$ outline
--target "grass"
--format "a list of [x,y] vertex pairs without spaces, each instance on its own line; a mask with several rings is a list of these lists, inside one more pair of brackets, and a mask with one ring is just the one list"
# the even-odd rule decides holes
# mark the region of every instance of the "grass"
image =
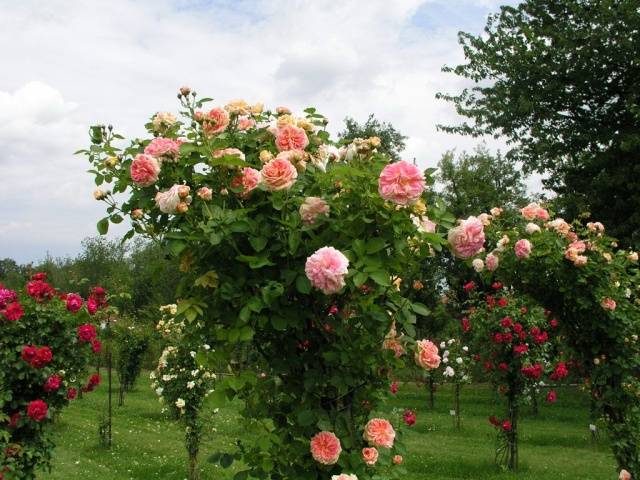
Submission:
[[[517,475],[500,471],[493,462],[495,434],[487,419],[488,415],[500,412],[489,389],[483,385],[465,387],[462,392],[463,427],[460,431],[454,430],[449,412],[452,396],[450,387],[444,387],[437,393],[435,410],[431,411],[427,406],[426,389],[407,384],[400,387],[400,393],[390,401],[389,407],[412,408],[417,412],[418,421],[405,438],[409,453],[405,458],[405,465],[410,473],[405,480],[483,480],[490,479],[551,480],[566,479],[599,480],[616,477],[614,461],[605,440],[594,443],[590,440],[587,397],[574,389],[563,389],[555,406],[542,405],[539,416],[535,419],[526,408],[521,424],[520,448],[521,468]],[[42,473],[39,478],[57,480],[83,478],[116,480],[145,479],[185,480],[186,455],[183,444],[183,433],[177,423],[166,420],[146,378],[139,380],[137,389],[128,395],[124,407],[114,406],[113,429],[113,447],[109,450],[98,445],[99,413],[106,410],[107,392],[105,384],[64,411],[56,427],[56,444],[52,473]],[[232,478],[233,472],[205,462],[208,453],[221,450],[230,451],[235,438],[246,435],[234,405],[211,415],[211,427],[201,448],[202,480],[223,480]]]

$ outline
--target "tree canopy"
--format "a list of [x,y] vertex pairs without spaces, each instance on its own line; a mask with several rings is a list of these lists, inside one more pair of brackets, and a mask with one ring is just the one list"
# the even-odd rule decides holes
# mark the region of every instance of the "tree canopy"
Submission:
[[382,153],[388,154],[394,161],[400,160],[400,153],[404,150],[407,137],[403,135],[390,123],[386,122],[382,122],[375,118],[374,114],[370,114],[368,118],[364,123],[360,124],[354,119],[350,117],[345,117],[345,130],[339,133],[338,136],[342,142],[347,143],[357,138],[367,138],[377,136],[381,141],[381,146],[377,149]]

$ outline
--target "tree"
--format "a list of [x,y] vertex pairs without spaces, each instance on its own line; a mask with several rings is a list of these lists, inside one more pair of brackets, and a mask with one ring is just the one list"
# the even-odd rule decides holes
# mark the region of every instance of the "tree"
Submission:
[[497,206],[514,208],[525,204],[527,200],[526,187],[522,173],[514,164],[499,153],[492,155],[485,146],[478,146],[473,154],[461,153],[456,160],[453,150],[446,152],[442,157],[438,165],[439,170],[437,178],[442,187],[441,195],[454,215],[459,218],[477,214],[481,212],[487,212],[492,208]]
[[458,36],[468,63],[443,69],[475,82],[475,87],[465,89],[458,95],[439,93],[438,97],[454,103],[458,113],[472,120],[456,126],[439,126],[444,131],[475,135],[505,135],[512,147],[506,156],[509,160],[522,162],[526,172],[536,171],[546,175],[545,186],[559,194],[566,215],[574,216],[588,209],[594,217],[608,224],[612,233],[628,244],[640,245],[640,109],[638,102],[640,87],[640,12],[636,0],[607,1],[603,0],[526,0],[516,7],[501,7],[500,13],[491,15],[482,35],[476,36],[463,32]]
[[374,114],[370,114],[367,120],[363,124],[359,124],[356,120],[350,117],[345,117],[345,130],[339,133],[338,136],[342,143],[348,143],[357,138],[367,138],[375,136],[379,137],[381,141],[381,146],[377,149],[382,153],[386,153],[395,161],[400,160],[400,153],[404,150],[407,137],[403,135],[391,124],[387,122],[381,122],[375,118]]

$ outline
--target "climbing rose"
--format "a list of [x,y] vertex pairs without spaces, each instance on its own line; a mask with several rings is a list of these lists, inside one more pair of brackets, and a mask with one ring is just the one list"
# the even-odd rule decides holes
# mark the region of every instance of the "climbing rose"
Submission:
[[145,154],[153,156],[162,161],[173,161],[177,159],[181,143],[178,139],[178,141],[161,137],[156,137],[144,149]]
[[77,390],[76,388],[70,387],[67,391],[67,399],[72,400],[74,400],[77,396],[78,391]]
[[280,157],[276,157],[265,164],[260,172],[262,183],[267,190],[274,191],[288,189],[295,183],[298,173],[294,165],[287,159]]
[[393,447],[395,436],[395,432],[390,422],[385,419],[379,418],[372,418],[366,425],[364,429],[363,438],[371,445],[389,448]]
[[157,192],[155,198],[155,202],[160,211],[166,214],[175,214],[178,206],[181,201],[180,197],[179,192],[181,185],[175,184],[169,189],[163,192]]
[[366,447],[362,449],[362,456],[365,463],[370,466],[375,465],[378,459],[378,454],[379,456],[377,449],[374,447]]
[[43,387],[44,391],[46,392],[50,392],[58,390],[61,384],[61,377],[57,375],[53,375],[48,378]]
[[224,149],[215,150],[212,154],[213,158],[220,158],[224,156],[234,156],[238,157],[242,160],[245,160],[245,155],[242,151],[237,148],[226,148]]
[[616,309],[617,304],[616,304],[615,300],[612,299],[608,297],[606,297],[601,301],[601,305],[603,309],[612,311]]
[[531,203],[525,207],[521,209],[521,213],[524,218],[528,220],[540,219],[545,221],[549,219],[549,215],[547,211],[536,203]]
[[16,321],[20,319],[24,315],[24,311],[20,303],[16,302],[11,302],[13,303],[8,304],[4,310],[0,310],[0,313],[9,321]]
[[402,464],[403,460],[403,458],[402,456],[397,454],[393,457],[392,461],[394,465],[398,465]]
[[348,272],[349,259],[341,252],[332,247],[327,247],[321,248],[308,258],[305,265],[305,272],[307,277],[315,288],[320,289],[323,293],[328,294],[336,293],[343,288],[345,284],[344,277]]
[[249,193],[255,189],[259,185],[261,178],[260,172],[253,168],[248,167],[244,167],[241,172],[241,174],[235,177],[231,182],[231,186],[235,188],[243,187],[243,190],[238,194],[243,198],[248,196]]
[[75,293],[71,293],[67,295],[66,303],[66,307],[69,312],[76,313],[81,308],[83,304],[83,300],[81,296]]
[[27,408],[27,415],[33,420],[37,422],[44,420],[46,418],[48,411],[48,407],[47,403],[42,400],[38,399],[30,402]]
[[531,243],[526,239],[520,239],[515,243],[514,248],[516,257],[521,258],[528,258],[531,252],[532,248]]
[[223,109],[218,107],[213,109],[206,114],[203,118],[203,131],[208,135],[216,134],[221,132],[225,130],[229,123],[229,116],[227,112]]
[[306,197],[299,210],[300,215],[304,224],[307,225],[313,225],[318,217],[323,216],[328,216],[329,214],[330,208],[326,201],[318,197]]
[[285,125],[282,127],[277,129],[275,142],[276,146],[279,151],[298,150],[304,150],[307,146],[309,142],[308,138],[304,129],[293,125]]
[[411,426],[413,426],[416,422],[417,416],[416,418],[416,413],[413,411],[409,409],[404,411],[403,415],[403,419],[406,425]]
[[415,360],[418,365],[427,370],[438,368],[442,359],[438,354],[438,347],[431,341],[424,339],[416,342],[417,350],[415,354]]
[[338,439],[333,432],[323,431],[311,438],[310,445],[311,454],[316,461],[325,465],[332,465],[337,462],[342,450],[339,439]]
[[406,205],[415,203],[420,197],[425,188],[425,183],[424,174],[414,165],[405,161],[399,161],[385,166],[379,177],[379,192],[382,198],[400,205]]
[[91,341],[92,351],[95,353],[99,353],[101,350],[101,342],[97,339],[95,339]]
[[485,240],[484,227],[481,221],[477,217],[470,216],[466,220],[462,220],[458,226],[450,230],[448,236],[448,240],[451,246],[453,253],[458,257],[464,259],[470,258],[482,250]]
[[557,399],[557,394],[555,390],[551,390],[547,393],[546,400],[549,403],[555,403]]
[[95,326],[90,324],[79,325],[77,330],[79,339],[84,342],[92,342],[96,338],[97,334]]
[[47,346],[45,346],[38,348],[33,345],[25,346],[22,348],[21,358],[35,368],[42,368],[52,361],[52,353],[51,349]]
[[511,423],[507,420],[504,420],[502,423],[502,429],[506,431],[511,431],[512,427]]
[[138,154],[134,159],[131,165],[130,170],[131,177],[134,182],[140,186],[145,187],[151,186],[158,180],[158,176],[160,172],[160,165],[157,159],[149,155],[143,154]]

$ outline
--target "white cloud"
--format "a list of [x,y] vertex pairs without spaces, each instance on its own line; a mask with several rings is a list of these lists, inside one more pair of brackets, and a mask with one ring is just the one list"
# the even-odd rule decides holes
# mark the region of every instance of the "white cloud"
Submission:
[[[93,188],[85,160],[71,153],[87,144],[87,126],[95,122],[112,123],[125,135],[141,135],[143,122],[157,110],[176,110],[175,89],[187,83],[199,92],[223,101],[237,97],[300,109],[312,105],[330,118],[333,132],[340,130],[345,115],[364,121],[369,113],[392,123],[409,137],[406,156],[433,167],[445,149],[471,149],[478,141],[437,132],[434,125],[458,121],[452,106],[433,98],[438,90],[457,91],[462,81],[439,71],[443,63],[454,64],[463,59],[456,35],[460,25],[454,23],[438,0],[367,1],[347,0],[268,1],[116,0],[101,3],[64,0],[40,2],[26,0],[4,4],[0,24],[0,44],[11,46],[3,51],[5,70],[0,82],[0,166],[4,180],[0,195],[0,229],[1,255],[12,255],[21,260],[42,256],[48,248],[54,254],[75,253],[83,236],[95,234],[95,223],[103,211],[91,197]],[[466,18],[464,8],[458,8],[455,15],[480,31],[487,13],[499,2],[491,0],[466,0],[462,3],[473,8],[474,18]],[[417,14],[427,12],[431,25],[425,26],[416,21]],[[490,139],[490,146],[503,145]]]

